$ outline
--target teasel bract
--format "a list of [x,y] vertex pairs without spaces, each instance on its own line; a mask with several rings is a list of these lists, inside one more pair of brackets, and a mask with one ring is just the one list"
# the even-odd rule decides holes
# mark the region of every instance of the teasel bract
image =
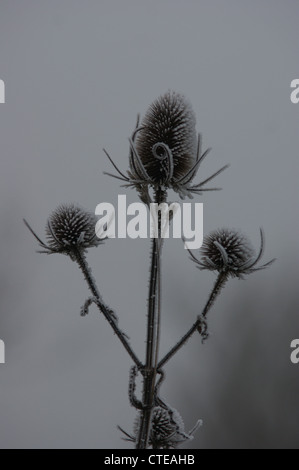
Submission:
[[26,220],[23,221],[38,241],[40,246],[43,250],[38,252],[48,254],[59,253],[67,255],[72,259],[77,259],[77,253],[83,254],[88,248],[95,247],[103,243],[103,239],[99,239],[95,231],[95,227],[97,220],[94,214],[86,210],[75,204],[62,204],[51,213],[47,221],[46,228],[46,236],[48,244],[44,243],[35,233]]
[[260,231],[261,242],[259,252],[255,256],[255,252],[248,238],[239,231],[234,229],[221,228],[212,232],[205,237],[200,252],[202,257],[198,258],[189,250],[192,260],[196,263],[198,268],[202,270],[206,269],[217,272],[225,277],[236,277],[240,279],[249,274],[266,268],[272,264],[275,260],[275,258],[262,265],[257,265],[263,255],[264,249],[264,236],[262,228]]
[[[192,440],[197,429],[202,426],[202,421],[198,420],[193,428],[188,432],[186,432],[183,420],[181,416],[177,410],[167,405],[161,400],[159,400],[160,404],[154,407],[152,411],[150,435],[149,440],[149,445],[154,449],[174,449],[186,441]],[[136,442],[138,436],[141,416],[139,411],[134,424],[133,436],[118,426],[120,430],[126,437],[122,439],[132,442]]]
[[196,119],[190,103],[183,95],[173,91],[169,91],[151,104],[140,124],[138,118],[136,128],[129,140],[130,148],[128,177],[120,171],[105,150],[106,154],[117,171],[119,175],[113,175],[106,173],[125,182],[124,186],[136,188],[142,201],[146,203],[152,202],[149,195],[149,188],[166,190],[171,189],[177,192],[183,200],[186,196],[192,198],[194,194],[200,194],[204,191],[218,190],[222,188],[206,188],[205,185],[220,173],[226,169],[228,165],[226,165],[200,183],[193,185],[193,180],[201,163],[208,154],[210,148],[201,154],[201,136],[196,134]]

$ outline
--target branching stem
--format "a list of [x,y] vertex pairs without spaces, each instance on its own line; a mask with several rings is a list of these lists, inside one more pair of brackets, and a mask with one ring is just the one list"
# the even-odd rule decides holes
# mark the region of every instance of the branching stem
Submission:
[[220,273],[217,278],[215,284],[207,302],[201,314],[196,321],[192,326],[176,345],[170,350],[158,364],[157,368],[160,369],[169,361],[169,359],[173,357],[188,340],[193,334],[197,329],[201,335],[202,331],[202,323],[203,319],[206,319],[208,313],[215,301],[217,297],[224,285],[227,279],[227,273]]
[[102,312],[117,336],[136,365],[138,369],[142,370],[143,365],[134,352],[131,347],[127,340],[126,336],[119,328],[116,322],[114,313],[104,302],[101,295],[91,274],[91,270],[89,267],[84,254],[78,250],[75,258],[82,272],[90,290],[96,300],[96,304],[101,312]]
[[[150,430],[152,409],[154,405],[154,396],[158,357],[159,345],[160,321],[160,309],[161,301],[160,297],[161,293],[160,285],[161,279],[161,251],[162,247],[161,230],[161,215],[159,211],[158,218],[158,237],[152,239],[151,265],[148,304],[147,333],[146,348],[146,356],[145,367],[143,371],[144,378],[143,391],[143,410],[141,414],[140,428],[136,448],[139,449],[146,449],[148,445]],[[166,194],[160,187],[156,192],[155,197],[155,201],[159,204],[166,200]]]

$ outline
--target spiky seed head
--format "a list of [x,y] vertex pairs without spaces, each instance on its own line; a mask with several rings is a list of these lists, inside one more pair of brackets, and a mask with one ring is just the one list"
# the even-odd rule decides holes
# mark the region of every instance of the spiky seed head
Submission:
[[157,445],[161,445],[164,443],[169,442],[176,432],[176,424],[172,421],[170,416],[169,411],[159,406],[158,406],[153,409],[150,440],[153,444]]
[[171,179],[178,180],[184,176],[195,164],[196,154],[196,132],[195,128],[196,120],[195,115],[190,104],[183,95],[173,91],[169,91],[151,104],[141,124],[141,128],[136,139],[136,148],[142,162],[151,180],[157,184],[167,184]]
[[[149,444],[154,448],[159,448],[163,449],[175,448],[180,444],[188,440],[193,440],[193,433],[201,426],[202,422],[199,420],[194,427],[189,433],[185,433],[183,420],[177,410],[166,405],[164,406],[155,406],[152,411],[151,426],[149,441]],[[141,421],[141,413],[139,412],[135,421],[133,437],[125,433],[131,441],[136,442],[139,433]]]
[[257,257],[253,248],[247,237],[238,231],[231,229],[223,228],[212,232],[205,237],[200,251],[202,256],[198,258],[189,250],[192,261],[194,261],[199,269],[207,269],[213,271],[217,271],[223,275],[226,280],[229,276],[234,277],[243,278],[243,276],[269,267],[275,260],[275,258],[262,265],[257,265],[263,255],[264,247],[264,237],[263,230],[260,229],[261,242],[259,251]]
[[[160,406],[155,406],[152,411],[151,425],[151,429],[150,433],[149,442],[154,448],[166,448],[173,447],[176,443],[175,437],[177,433],[177,426],[175,422],[174,422],[168,409],[164,408]],[[139,413],[135,422],[134,433],[136,437],[138,436],[141,419],[141,414]]]
[[95,227],[97,220],[94,214],[74,204],[62,204],[50,215],[46,228],[46,234],[48,245],[53,252],[61,252],[66,254],[70,254],[76,250],[84,251],[88,248],[99,245],[102,242],[97,237],[95,233]]
[[210,264],[211,263],[220,271],[224,269],[230,269],[237,270],[249,260],[253,258],[254,254],[254,251],[248,239],[244,235],[237,231],[225,229],[219,229],[211,233],[205,238],[201,249],[202,253],[202,262]]
[[222,188],[206,188],[205,185],[226,169],[228,165],[224,166],[200,183],[193,184],[194,178],[202,162],[208,154],[210,149],[205,150],[201,155],[202,141],[201,135],[197,138],[195,129],[196,121],[195,115],[190,104],[183,95],[173,91],[168,91],[151,104],[141,123],[138,116],[136,127],[130,138],[129,168],[126,175],[117,167],[105,149],[103,150],[118,174],[107,174],[125,182],[124,186],[136,189],[142,202],[148,205],[153,201],[149,190],[153,188],[156,202],[160,203],[166,200],[168,188],[174,190],[183,199],[187,197],[193,198],[193,194],[201,194],[205,191],[214,191]]

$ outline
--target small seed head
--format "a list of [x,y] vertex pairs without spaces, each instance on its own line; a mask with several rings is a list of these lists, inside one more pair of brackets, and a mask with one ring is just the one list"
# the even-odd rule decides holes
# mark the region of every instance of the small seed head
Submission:
[[61,252],[67,254],[72,254],[75,250],[84,251],[88,248],[99,245],[98,244],[102,242],[96,237],[95,230],[95,226],[97,221],[95,215],[74,204],[66,204],[59,206],[50,216],[46,228],[46,235],[49,248],[54,252]]

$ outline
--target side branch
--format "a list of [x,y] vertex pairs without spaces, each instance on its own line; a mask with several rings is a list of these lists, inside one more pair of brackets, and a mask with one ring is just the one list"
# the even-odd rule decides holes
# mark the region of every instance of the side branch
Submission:
[[114,312],[105,304],[93,278],[85,257],[79,250],[76,254],[75,259],[79,266],[82,272],[90,290],[94,297],[94,302],[103,314],[117,336],[123,345],[138,369],[142,369],[143,365],[134,352],[131,347],[127,340],[127,335],[120,330],[117,324],[116,316]]
[[224,273],[220,273],[218,276],[215,284],[207,302],[202,313],[195,322],[192,326],[176,345],[170,350],[158,364],[158,370],[162,368],[169,360],[172,357],[176,354],[179,350],[188,340],[193,334],[197,330],[202,335],[206,335],[206,325],[205,321],[208,313],[215,301],[217,297],[224,285],[227,279],[227,275]]

